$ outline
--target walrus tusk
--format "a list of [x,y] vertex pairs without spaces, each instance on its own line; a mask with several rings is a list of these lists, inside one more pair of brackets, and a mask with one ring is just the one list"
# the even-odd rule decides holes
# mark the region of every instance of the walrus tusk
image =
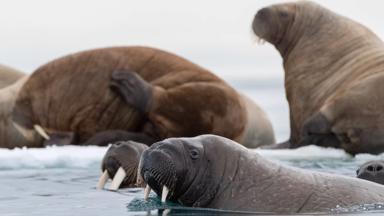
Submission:
[[167,196],[169,192],[169,190],[165,185],[163,186],[162,195],[161,201],[163,204],[166,200]]
[[109,190],[114,190],[114,191],[118,190],[119,186],[120,186],[124,179],[127,175],[125,171],[121,166],[116,173],[114,177],[110,186]]
[[26,139],[30,141],[33,141],[34,139],[34,131],[30,129],[27,129],[20,125],[15,122],[12,123],[15,129]]
[[171,212],[171,209],[165,209],[162,214],[162,216],[166,216],[170,214],[169,213]]
[[34,128],[39,135],[41,135],[44,139],[49,140],[50,138],[49,136],[45,131],[40,125],[35,124],[34,127]]
[[109,174],[108,174],[107,170],[105,170],[102,175],[101,175],[97,184],[96,189],[100,190],[103,189],[106,183],[109,178]]
[[147,184],[144,191],[144,200],[147,200],[151,191],[151,189],[149,185]]

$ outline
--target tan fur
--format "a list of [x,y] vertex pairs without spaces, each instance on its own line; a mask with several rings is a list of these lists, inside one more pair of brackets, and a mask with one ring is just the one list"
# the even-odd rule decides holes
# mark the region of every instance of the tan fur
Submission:
[[25,74],[15,69],[8,67],[9,66],[0,65],[0,89],[10,85],[14,83],[22,77],[26,75]]
[[[239,141],[242,137],[247,121],[246,111],[237,92],[216,76],[210,72],[182,58],[160,50],[142,47],[119,47],[87,51],[74,54],[53,61],[39,68],[33,73],[20,91],[13,114],[13,119],[21,125],[30,128],[35,124],[39,124],[48,132],[74,132],[76,136],[76,143],[83,142],[95,134],[104,130],[117,129],[133,131],[151,130],[162,138],[182,136],[194,136],[200,134],[211,133],[221,135]],[[121,70],[134,71],[145,80],[155,87],[154,96],[148,116],[149,121],[129,106],[114,92],[110,89],[111,75],[115,70]],[[271,143],[258,143],[254,146]]]
[[[273,44],[280,52],[284,61],[286,96],[289,103],[291,124],[291,133],[290,142],[295,143],[300,143],[303,125],[308,118],[320,111],[331,124],[331,130],[338,138],[342,147],[350,153],[368,152],[376,153],[384,151],[384,118],[382,113],[384,109],[384,97],[382,84],[384,80],[384,49],[383,42],[371,31],[362,25],[347,18],[334,13],[314,3],[306,1],[275,5],[268,8],[274,18],[268,26],[277,26],[268,32],[256,18],[253,24],[256,34]],[[289,15],[285,20],[278,18],[281,11]]]

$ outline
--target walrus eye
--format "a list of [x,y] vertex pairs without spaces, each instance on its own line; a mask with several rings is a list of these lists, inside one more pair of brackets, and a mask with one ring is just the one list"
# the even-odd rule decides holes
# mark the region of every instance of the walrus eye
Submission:
[[199,154],[198,150],[194,149],[193,148],[190,152],[190,157],[194,160],[199,158]]

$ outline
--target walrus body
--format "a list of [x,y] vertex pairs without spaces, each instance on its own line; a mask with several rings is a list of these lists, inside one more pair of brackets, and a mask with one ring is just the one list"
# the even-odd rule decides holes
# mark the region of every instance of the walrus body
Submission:
[[[252,147],[275,142],[271,124],[257,105],[250,107],[248,102],[226,83],[210,72],[182,58],[160,50],[142,47],[119,47],[93,50],[82,52],[57,59],[37,69],[21,87],[11,115],[13,123],[24,133],[37,134],[34,130],[34,125],[38,125],[47,132],[46,138],[50,137],[50,143],[59,144],[95,144],[86,141],[101,132],[106,131],[94,140],[104,140],[101,144],[105,145],[117,138],[121,140],[120,131],[126,131],[124,138],[131,140],[145,141],[149,144],[167,137],[192,136],[207,133],[218,134],[238,141]],[[31,139],[27,142],[13,142],[7,146],[7,140],[11,139],[12,133],[6,133],[0,141],[0,146],[4,147],[31,146],[44,146],[40,138]],[[265,132],[261,137],[270,137],[267,139],[244,140],[252,134],[258,134],[247,127],[252,124],[262,124]],[[260,118],[248,118],[261,120],[257,123],[247,121],[248,109],[260,114]]]
[[384,105],[384,52],[383,42],[375,34],[365,27],[347,18],[334,13],[314,3],[306,1],[301,1],[293,3],[279,4],[259,10],[253,22],[253,30],[257,36],[273,44],[280,53],[284,61],[286,97],[289,103],[291,127],[291,135],[289,141],[290,147],[295,147],[312,144],[342,148],[352,154],[365,152],[370,153],[380,153],[384,151],[384,116],[382,112]]
[[140,180],[145,182],[160,196],[180,203],[187,206],[213,208],[244,211],[283,213],[299,213],[328,212],[337,207],[350,207],[355,205],[384,202],[384,186],[355,178],[317,172],[313,172],[281,165],[268,160],[228,139],[212,135],[204,135],[193,138],[172,138],[153,144],[149,149],[144,151],[139,166]]

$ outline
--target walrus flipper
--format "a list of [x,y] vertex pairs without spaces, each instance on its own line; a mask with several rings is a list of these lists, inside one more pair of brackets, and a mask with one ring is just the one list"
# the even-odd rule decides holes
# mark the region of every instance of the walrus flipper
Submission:
[[306,121],[303,127],[302,136],[302,140],[298,143],[296,147],[313,144],[325,147],[336,147],[336,148],[340,147],[340,142],[336,135],[331,131],[331,125],[330,123],[322,113],[318,112]]
[[151,137],[144,133],[130,132],[122,130],[107,130],[109,131],[104,131],[96,134],[81,145],[89,145],[106,146],[109,144],[115,143],[121,141],[133,141],[143,143],[147,145],[150,145],[157,141],[159,141],[152,137]]
[[135,72],[123,70],[117,70],[112,73],[111,88],[118,94],[123,98],[126,103],[140,111],[140,112],[145,113],[148,111],[150,102],[152,95],[152,86],[138,75]]

